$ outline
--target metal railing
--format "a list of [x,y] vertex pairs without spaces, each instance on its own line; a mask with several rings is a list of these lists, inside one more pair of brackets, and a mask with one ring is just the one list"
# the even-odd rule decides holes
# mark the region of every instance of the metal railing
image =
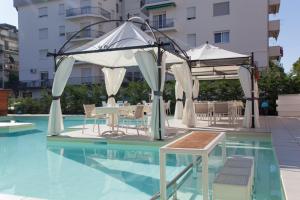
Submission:
[[[98,84],[103,82],[104,81],[104,77],[102,76],[90,76],[86,77],[70,77],[68,80],[67,84],[70,85],[80,85],[84,84],[88,85],[93,84]],[[37,88],[51,88],[53,84],[53,79],[46,79],[44,80],[31,80],[25,81],[27,80],[20,81],[19,85],[21,89],[30,88],[32,89]]]
[[145,0],[145,5],[148,4],[161,3],[168,2],[171,0]]
[[[72,39],[76,39],[91,38],[97,38],[105,34],[104,32],[100,31],[93,30],[87,29],[82,31],[74,38]],[[76,31],[74,32],[67,32],[66,34],[66,38],[69,39],[76,33]]]
[[75,8],[71,8],[66,10],[66,17],[71,17],[83,15],[95,15],[102,16],[108,19],[111,19],[111,13],[108,11],[102,8],[98,7],[94,7],[86,6],[88,7]]
[[[177,199],[177,191],[181,186],[189,175],[190,175],[192,167],[194,166],[194,163],[191,163],[185,168],[176,176],[167,184],[167,189],[171,188],[172,186],[172,190],[171,192],[168,196],[170,197],[173,196],[173,199]],[[151,200],[156,200],[160,198],[160,192],[155,193],[150,199]],[[201,157],[197,158],[195,163],[198,164],[201,159]],[[184,176],[185,174],[186,176],[179,182],[181,183],[177,183],[178,180]]]
[[176,27],[175,26],[175,20],[171,18],[163,20],[160,20],[150,21],[150,25],[157,29],[168,28]]

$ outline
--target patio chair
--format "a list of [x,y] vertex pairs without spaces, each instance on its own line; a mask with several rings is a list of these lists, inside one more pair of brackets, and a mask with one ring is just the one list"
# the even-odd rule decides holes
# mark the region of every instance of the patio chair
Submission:
[[194,103],[195,109],[195,113],[198,119],[199,118],[201,120],[205,120],[207,117],[208,123],[209,124],[211,123],[212,111],[210,108],[210,106],[208,102],[202,102],[200,103]]
[[[137,105],[135,109],[134,113],[130,113],[124,118],[127,120],[135,121],[135,128],[137,131],[138,136],[139,134],[138,122],[142,122],[142,123],[145,127],[144,118],[144,105]],[[128,130],[128,126],[126,126],[126,134]]]
[[84,134],[84,130],[85,128],[87,119],[94,119],[93,130],[94,133],[95,126],[97,121],[98,121],[97,125],[98,129],[98,135],[100,136],[101,133],[100,130],[99,120],[102,119],[106,120],[107,119],[106,115],[100,114],[96,114],[96,109],[95,104],[83,104],[84,110],[84,122],[82,130],[82,134]]
[[223,117],[228,117],[228,121],[230,122],[230,118],[229,113],[230,115],[229,106],[228,102],[215,102],[213,105],[213,112],[214,124],[216,124],[217,117],[220,121],[222,118]]
[[167,115],[171,114],[170,110],[171,100],[169,100],[165,103],[166,115]]

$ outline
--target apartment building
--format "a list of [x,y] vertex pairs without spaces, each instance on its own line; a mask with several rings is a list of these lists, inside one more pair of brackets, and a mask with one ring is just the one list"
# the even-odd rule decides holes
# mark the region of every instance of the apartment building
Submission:
[[1,82],[0,84],[1,88],[5,87],[4,82],[8,81],[9,79],[9,74],[12,73],[17,73],[18,71],[18,62],[19,64],[18,57],[18,31],[16,27],[8,24],[0,24],[0,78]]
[[[20,80],[22,83],[22,93],[26,96],[39,97],[41,88],[51,87],[54,75],[54,59],[46,56],[48,52],[58,51],[65,41],[69,39],[75,32],[88,25],[100,21],[115,19],[122,19],[124,10],[122,0],[34,0],[30,1],[24,0],[14,0],[14,5],[18,12],[19,28],[20,68]],[[103,75],[99,66],[82,62],[76,62],[68,84],[98,83],[103,81]],[[116,23],[106,23],[97,25],[83,31],[72,40],[70,48],[78,46],[101,36],[119,25],[117,21]],[[129,70],[127,77],[129,81],[136,72],[133,68],[132,72]],[[138,15],[137,10],[131,7],[126,9],[131,10],[132,14]],[[136,8],[141,8],[138,4]]]
[[[280,29],[280,20],[269,20],[269,14],[274,15],[279,12],[280,0],[198,0],[144,0],[142,9],[148,12],[150,25],[165,33],[178,41],[179,44],[187,49],[191,47],[195,47],[205,43],[207,41],[212,44],[228,50],[244,54],[250,54],[254,52],[255,61],[259,67],[263,68],[268,66],[269,58],[279,60],[282,55],[282,48],[279,46],[269,46],[269,39],[273,38],[277,39]],[[162,41],[168,40],[161,36]]]
[[[269,47],[269,38],[277,38],[280,30],[280,20],[269,20],[269,14],[275,15],[279,12],[280,0],[162,0],[34,0],[30,1],[24,0],[14,0],[14,6],[18,9],[19,21],[20,79],[24,84],[24,92],[35,97],[39,96],[40,87],[51,87],[54,71],[54,62],[52,57],[45,57],[48,51],[52,52],[59,49],[65,41],[71,37],[74,32],[89,24],[103,20],[114,19],[126,19],[133,16],[139,16],[149,21],[152,26],[172,37],[185,49],[201,45],[207,41],[217,46],[240,53],[247,54],[254,52],[255,59],[258,66],[262,68],[267,67],[269,58],[279,60],[282,55],[282,48],[278,46]],[[103,81],[103,76],[99,66],[77,61],[70,78],[69,84],[96,83]],[[72,40],[71,45],[76,46],[87,42],[104,34],[119,25],[119,23],[108,23],[92,27],[82,32]],[[141,77],[139,70],[132,68],[126,74],[126,80],[133,80]],[[161,40],[167,42],[166,38],[160,36]]]

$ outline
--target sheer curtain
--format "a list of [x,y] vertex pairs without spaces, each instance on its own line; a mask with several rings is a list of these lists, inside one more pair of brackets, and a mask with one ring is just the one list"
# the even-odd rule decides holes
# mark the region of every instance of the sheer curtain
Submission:
[[197,100],[199,95],[199,80],[194,79],[196,80],[194,80],[193,89],[193,100]]
[[[156,56],[153,51],[137,51],[135,54],[135,58],[143,75],[144,78],[154,93],[152,107],[151,126],[150,131],[152,139],[160,139],[159,128],[161,131],[161,138],[164,139],[165,127],[165,110],[162,95],[164,87],[165,77],[165,62],[166,56],[164,53],[162,57],[162,62],[161,66],[157,66],[156,60]],[[158,76],[161,76],[161,87],[158,88],[159,81]],[[161,75],[159,73],[157,68],[161,67]],[[158,127],[160,122],[161,128]],[[159,104],[160,106],[160,113],[159,110]]]
[[62,113],[60,101],[60,97],[65,87],[71,73],[75,60],[74,58],[70,57],[65,57],[61,62],[58,67],[57,72],[56,70],[52,89],[52,96],[53,98],[52,103],[50,109],[48,127],[48,131],[49,135],[59,135],[64,129]]
[[108,97],[108,101],[107,104],[111,106],[115,106],[116,104],[115,100],[115,96],[120,88],[124,78],[126,71],[126,69],[124,68],[103,68],[102,70],[104,74],[105,80],[105,85]]
[[195,111],[192,98],[192,78],[191,73],[189,67],[186,62],[182,64],[176,64],[171,67],[173,73],[175,77],[176,81],[178,81],[182,87],[186,95],[185,108],[184,106],[182,121],[187,127],[194,127],[196,122]]
[[175,93],[176,101],[174,117],[176,119],[182,119],[183,111],[183,90],[179,82],[177,81],[176,80],[175,87]]
[[[243,127],[247,128],[251,128],[252,120],[252,111],[251,92],[251,75],[247,68],[241,67],[240,66],[239,73],[239,77],[242,88],[243,89],[246,100],[246,105],[245,110],[243,123]],[[259,117],[258,102],[256,99],[254,105],[255,123],[255,127],[258,128],[260,127],[259,121]],[[257,81],[255,81],[254,88],[255,97],[258,97],[258,90]]]

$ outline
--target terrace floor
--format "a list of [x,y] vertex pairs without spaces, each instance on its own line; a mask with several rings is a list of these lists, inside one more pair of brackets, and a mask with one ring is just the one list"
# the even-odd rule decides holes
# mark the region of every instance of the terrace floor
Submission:
[[[200,130],[223,131],[229,134],[232,133],[260,134],[271,133],[273,144],[278,161],[284,190],[287,198],[287,200],[298,200],[300,195],[299,185],[300,181],[300,118],[285,118],[273,116],[269,116],[267,117],[261,116],[260,119],[261,128],[253,129],[248,129],[242,128],[242,118],[234,125],[229,125],[227,120],[219,121],[216,125],[208,126],[208,121],[198,121],[195,128],[186,128],[181,122],[181,120],[169,119],[169,125],[166,129],[166,140],[163,142],[167,142],[179,137],[193,130]],[[82,126],[78,126],[72,127],[60,136],[58,137],[77,139],[101,139],[124,140],[149,141],[150,137],[148,133],[140,129],[138,136],[135,129],[130,128],[126,134],[121,135],[109,135],[109,134],[99,137],[97,131],[97,127],[95,127],[95,132],[92,131],[93,124],[88,124],[83,135],[82,132]],[[104,125],[100,125],[101,132],[110,130],[110,127]],[[120,130],[125,131],[122,127]]]

